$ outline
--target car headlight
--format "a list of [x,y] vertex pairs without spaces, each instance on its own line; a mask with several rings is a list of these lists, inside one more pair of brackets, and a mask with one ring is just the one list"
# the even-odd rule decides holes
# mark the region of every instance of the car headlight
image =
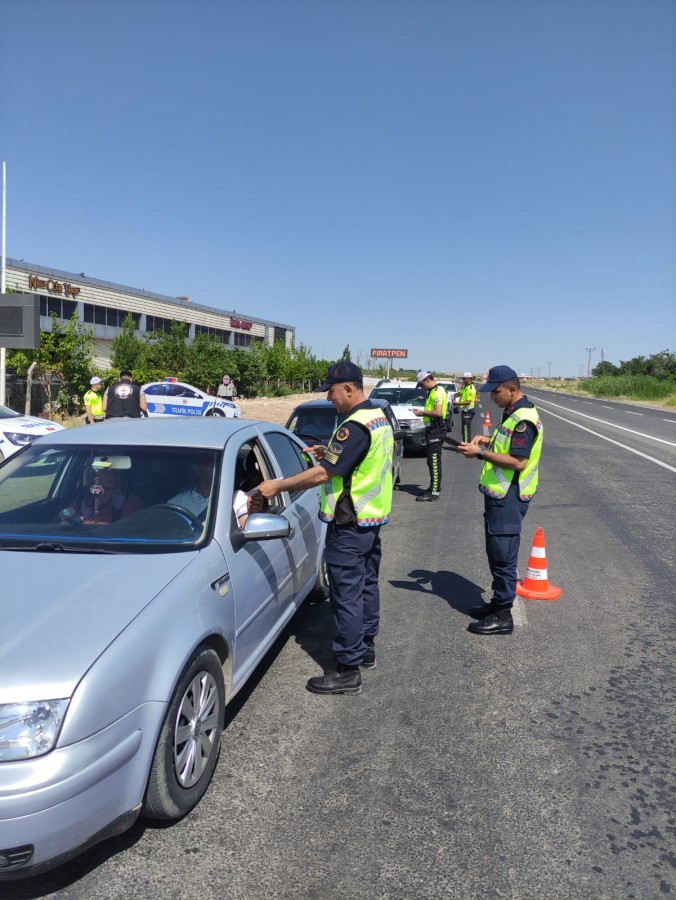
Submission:
[[69,702],[67,699],[0,704],[0,761],[27,759],[42,755],[50,751],[54,745]]
[[34,434],[24,433],[17,433],[5,432],[5,437],[9,439],[14,444],[20,446],[32,443],[38,436]]

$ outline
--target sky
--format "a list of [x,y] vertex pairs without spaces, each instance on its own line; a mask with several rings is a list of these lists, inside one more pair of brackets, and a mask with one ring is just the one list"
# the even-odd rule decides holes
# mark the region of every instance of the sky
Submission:
[[93,277],[294,326],[297,339],[321,359],[336,360],[348,345],[353,359],[365,364],[372,348],[406,348],[409,367],[440,372],[482,371],[503,363],[527,374],[579,377],[603,358],[614,363],[676,347],[676,2],[670,0],[160,0],[3,0],[0,30],[0,158],[7,164],[7,257]]

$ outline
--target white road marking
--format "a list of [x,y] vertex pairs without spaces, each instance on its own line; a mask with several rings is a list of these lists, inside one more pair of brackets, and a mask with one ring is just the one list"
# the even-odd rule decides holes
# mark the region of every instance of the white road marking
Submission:
[[614,408],[609,406],[604,406],[602,408],[611,410]]
[[628,413],[627,414],[637,415],[641,416],[644,414],[640,413],[626,410],[624,411]]
[[[654,458],[642,452],[621,443],[592,430],[583,425],[567,419],[554,413],[550,410],[542,410],[565,422],[588,432],[604,440],[629,451],[675,473],[676,473],[676,468],[664,462]],[[660,442],[676,446],[667,441]],[[654,438],[654,440],[662,440],[660,439]],[[622,429],[628,431],[630,429]]]
[[512,616],[515,624],[520,628],[528,626],[528,624],[525,607],[525,604],[521,598],[517,595],[514,600],[512,608]]
[[[647,434],[638,432],[632,429],[603,420],[601,420],[594,416],[590,416],[580,413],[575,413],[575,414],[592,420],[630,433],[634,435],[643,437],[662,443],[666,444],[669,446],[676,447],[676,443]],[[558,404],[556,404],[551,401],[540,398],[537,402],[541,403],[545,402],[555,407],[565,411],[574,412]],[[564,421],[570,421],[560,416],[557,417],[560,418]],[[577,423],[571,422],[569,424],[575,424]],[[604,438],[607,440],[612,440],[608,438]],[[591,432],[595,434],[597,432]],[[598,436],[603,437],[603,435]]]
[[670,422],[672,424],[676,424],[676,420],[675,419],[671,419],[663,418],[662,421]]

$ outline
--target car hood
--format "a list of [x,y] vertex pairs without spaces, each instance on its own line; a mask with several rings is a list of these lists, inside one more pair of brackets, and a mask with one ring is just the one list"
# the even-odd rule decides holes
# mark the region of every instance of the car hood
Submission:
[[80,679],[107,647],[160,591],[196,556],[196,552],[186,553],[128,556],[123,557],[69,553],[60,554],[4,551],[0,553],[3,587],[0,597],[0,620],[2,624],[0,643],[0,702],[70,698]]
[[[399,405],[400,404],[391,405],[391,408],[398,422],[401,423],[402,421],[413,420],[420,417],[416,417],[412,410],[415,408],[422,408],[422,404],[413,404]],[[419,419],[419,420],[422,425],[422,419]]]
[[43,435],[52,432],[64,430],[64,427],[58,423],[37,417],[29,416],[20,416],[0,419],[0,431],[18,432],[36,435]]

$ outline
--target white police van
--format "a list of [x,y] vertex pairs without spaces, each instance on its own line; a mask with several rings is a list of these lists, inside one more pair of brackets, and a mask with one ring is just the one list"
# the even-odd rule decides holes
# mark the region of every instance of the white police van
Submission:
[[163,381],[145,384],[141,390],[146,399],[148,413],[149,417],[168,416],[205,416],[235,418],[239,417],[239,410],[233,402],[210,395],[190,385],[179,382],[176,378],[168,377]]

